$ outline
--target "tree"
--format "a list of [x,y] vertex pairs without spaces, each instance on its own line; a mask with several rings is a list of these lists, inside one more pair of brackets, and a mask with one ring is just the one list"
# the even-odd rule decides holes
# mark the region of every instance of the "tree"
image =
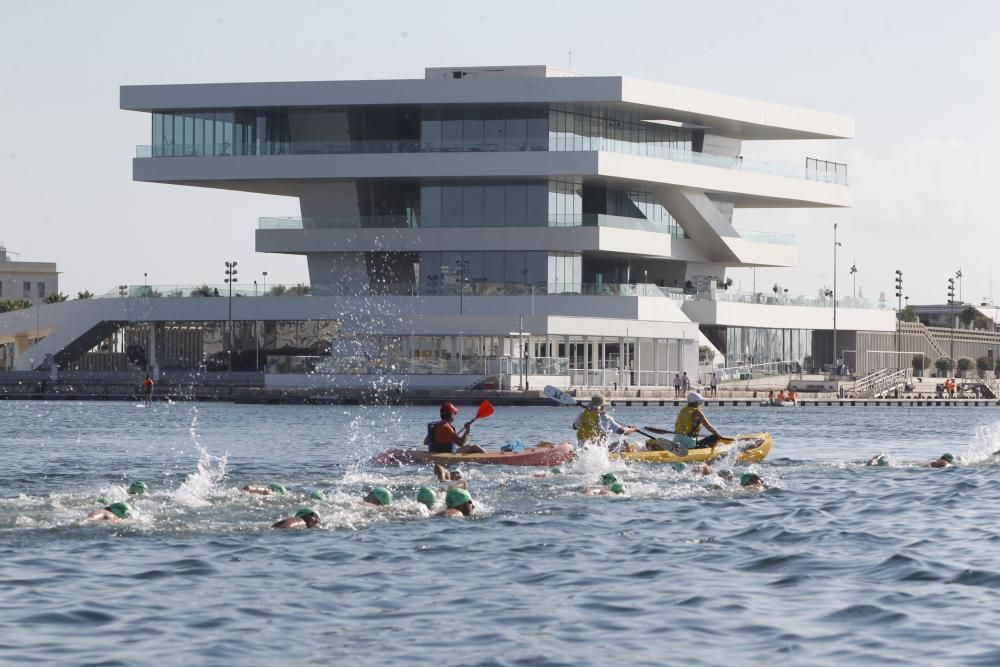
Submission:
[[968,306],[961,311],[958,316],[961,323],[967,326],[971,325],[975,320],[978,313],[977,309],[971,306]]
[[279,284],[271,287],[269,291],[270,295],[275,296],[281,296],[286,293],[287,289],[284,285]]
[[963,374],[971,370],[975,367],[975,362],[971,358],[963,357],[958,359],[957,367],[959,371]]
[[212,295],[209,287],[205,283],[190,292],[188,296],[195,297],[208,297]]
[[60,292],[50,294],[43,298],[43,303],[52,304],[66,301],[69,297],[65,294]]
[[287,295],[294,296],[304,296],[310,294],[310,286],[301,284],[292,287],[287,290]]
[[948,357],[939,357],[934,363],[934,364],[939,376],[946,374],[948,372],[954,368],[954,360]]
[[911,365],[915,374],[922,374],[931,367],[933,362],[931,358],[924,354],[915,354],[911,360]]
[[993,358],[988,356],[981,356],[976,359],[976,366],[979,371],[984,374],[988,371],[994,370],[995,366],[995,362]]
[[30,308],[32,307],[32,303],[26,299],[7,299],[3,300],[0,300],[0,313],[9,312]]
[[710,364],[714,359],[715,354],[712,348],[704,345],[699,347],[699,362],[702,364]]
[[912,305],[908,305],[897,313],[897,317],[900,321],[907,322],[914,322],[918,321],[918,316],[916,308]]
[[92,299],[95,295],[88,290],[85,290],[77,293],[77,300],[83,300]]

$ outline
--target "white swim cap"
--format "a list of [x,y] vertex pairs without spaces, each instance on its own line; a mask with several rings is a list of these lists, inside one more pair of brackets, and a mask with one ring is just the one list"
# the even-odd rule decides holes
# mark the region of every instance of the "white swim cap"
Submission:
[[694,391],[690,391],[687,395],[687,403],[704,403],[704,398],[698,392]]

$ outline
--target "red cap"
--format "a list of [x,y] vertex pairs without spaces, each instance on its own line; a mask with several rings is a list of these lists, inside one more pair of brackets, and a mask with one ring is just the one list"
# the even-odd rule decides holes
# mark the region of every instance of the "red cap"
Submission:
[[450,402],[446,402],[441,406],[440,411],[442,415],[449,414],[456,415],[459,413],[459,409]]

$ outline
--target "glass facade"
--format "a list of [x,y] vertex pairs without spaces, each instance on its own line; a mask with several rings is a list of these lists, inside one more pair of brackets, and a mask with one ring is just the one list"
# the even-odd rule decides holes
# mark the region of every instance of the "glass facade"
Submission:
[[151,157],[250,155],[287,154],[291,152],[290,134],[287,114],[279,112],[229,111],[199,111],[187,113],[154,113],[152,121]]
[[548,203],[549,191],[546,183],[528,183],[437,185],[421,186],[419,226],[424,227],[501,227],[547,226],[548,222]]
[[798,329],[776,329],[766,328],[706,326],[702,328],[706,335],[726,357],[726,365],[759,364],[788,361],[802,363],[812,355],[812,330]]
[[432,110],[423,112],[421,120],[421,149],[431,151],[549,151],[548,120],[545,108],[530,109],[464,108]]
[[603,109],[599,108],[588,109],[584,108],[554,109],[549,111],[549,151],[595,151],[599,150],[653,157],[666,157],[678,153],[690,153],[692,149],[692,134],[691,130],[644,121],[642,112]]
[[540,284],[547,283],[549,279],[547,253],[540,251],[496,251],[440,252],[419,252],[417,281],[420,285],[431,288],[449,284],[492,283]]

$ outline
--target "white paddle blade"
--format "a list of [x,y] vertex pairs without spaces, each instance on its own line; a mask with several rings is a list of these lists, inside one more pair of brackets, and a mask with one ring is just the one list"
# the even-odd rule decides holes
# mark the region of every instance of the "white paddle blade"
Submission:
[[575,406],[577,403],[576,399],[567,393],[551,385],[546,385],[543,390],[543,395],[547,398],[561,404]]

